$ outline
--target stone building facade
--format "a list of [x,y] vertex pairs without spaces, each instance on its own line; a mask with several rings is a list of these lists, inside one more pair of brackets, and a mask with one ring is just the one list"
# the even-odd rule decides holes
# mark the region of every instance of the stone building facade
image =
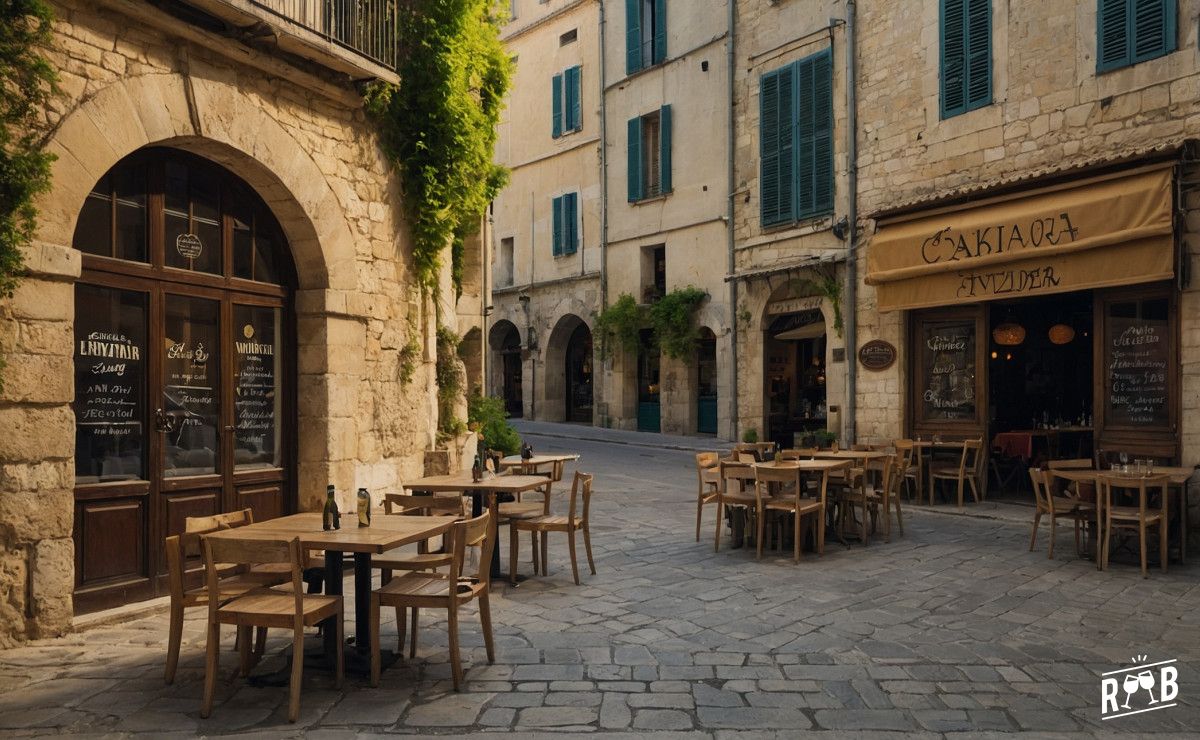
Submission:
[[[75,612],[164,594],[161,538],[180,529],[184,517],[251,505],[260,517],[319,507],[326,481],[349,495],[358,485],[384,492],[423,472],[425,453],[435,445],[437,405],[433,382],[435,307],[414,283],[397,182],[385,160],[353,80],[396,77],[386,64],[319,23],[243,2],[167,3],[55,0],[56,24],[48,57],[58,72],[63,93],[46,113],[51,128],[46,149],[56,155],[51,190],[40,199],[37,241],[25,256],[28,272],[11,300],[0,302],[0,346],[7,363],[0,405],[0,567],[0,642],[63,633]],[[442,322],[479,335],[482,293],[478,274],[469,276],[468,306],[442,306]],[[401,351],[416,331],[422,348],[411,383],[401,382]],[[125,359],[103,386],[85,374],[112,370],[95,357]],[[254,398],[267,399],[261,414],[244,411]],[[203,183],[220,183],[220,206]],[[255,207],[254,226],[236,209]],[[102,409],[115,405],[132,410],[112,415]]]

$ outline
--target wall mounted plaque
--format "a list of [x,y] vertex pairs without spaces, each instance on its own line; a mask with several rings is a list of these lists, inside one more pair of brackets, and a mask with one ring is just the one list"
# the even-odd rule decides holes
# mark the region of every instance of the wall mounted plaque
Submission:
[[892,344],[883,340],[875,339],[863,344],[859,351],[859,360],[866,369],[874,371],[882,371],[892,367],[897,357],[897,350]]
[[202,249],[202,243],[200,239],[197,235],[189,233],[177,235],[175,245],[178,253],[183,257],[189,259],[195,259],[200,256]]

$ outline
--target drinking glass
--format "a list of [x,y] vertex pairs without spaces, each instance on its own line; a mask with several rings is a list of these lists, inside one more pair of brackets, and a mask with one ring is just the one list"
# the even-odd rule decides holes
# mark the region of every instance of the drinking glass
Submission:
[[933,443],[938,445],[941,441],[941,435],[936,433],[933,437]]
[[1111,463],[1110,466],[1110,471],[1114,473],[1119,472],[1121,466],[1117,463]]
[[1119,453],[1119,459],[1122,464],[1125,465],[1128,463],[1129,457],[1127,452],[1123,451]]
[[1146,461],[1146,475],[1149,476],[1153,475],[1154,469],[1154,459],[1149,457]]

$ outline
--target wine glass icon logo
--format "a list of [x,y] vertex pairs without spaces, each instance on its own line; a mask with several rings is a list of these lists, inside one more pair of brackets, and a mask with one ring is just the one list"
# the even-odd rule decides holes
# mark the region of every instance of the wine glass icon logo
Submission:
[[1139,689],[1140,681],[1137,675],[1133,674],[1128,674],[1124,676],[1122,687],[1127,695],[1122,708],[1126,709],[1130,708],[1129,703],[1130,699]]

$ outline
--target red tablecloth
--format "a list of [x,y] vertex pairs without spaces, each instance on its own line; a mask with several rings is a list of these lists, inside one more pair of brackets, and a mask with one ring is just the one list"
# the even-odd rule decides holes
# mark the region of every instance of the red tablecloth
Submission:
[[1029,460],[1033,454],[1033,435],[1027,432],[1006,432],[996,434],[991,443],[993,449],[1008,457],[1018,457],[1024,460]]

